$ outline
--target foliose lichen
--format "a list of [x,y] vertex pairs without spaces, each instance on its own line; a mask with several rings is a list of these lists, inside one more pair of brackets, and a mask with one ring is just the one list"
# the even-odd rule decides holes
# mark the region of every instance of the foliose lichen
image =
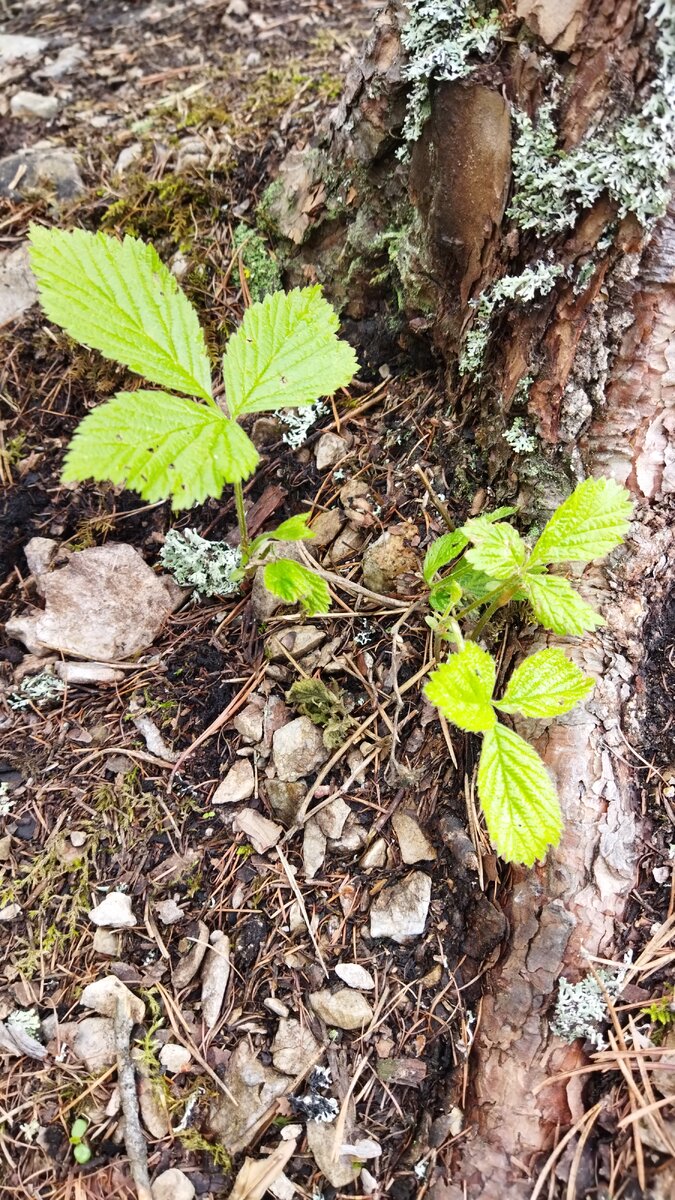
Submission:
[[620,219],[632,212],[645,227],[665,212],[669,196],[668,183],[675,157],[675,6],[671,0],[654,0],[645,15],[655,23],[658,37],[654,48],[658,67],[639,110],[621,118],[605,121],[567,152],[559,150],[553,103],[541,105],[535,125],[525,112],[513,112],[517,133],[512,160],[515,191],[508,213],[521,229],[532,229],[541,237],[572,227],[583,210],[589,208],[606,191],[616,204]]
[[45,707],[60,700],[65,690],[65,683],[45,670],[24,679],[17,690],[10,693],[7,698],[7,703],[12,710],[19,711],[33,706],[40,707]]
[[195,598],[232,594],[239,589],[239,579],[233,576],[241,567],[241,555],[239,549],[229,547],[226,543],[204,539],[194,529],[188,528],[182,531],[169,530],[160,553],[160,561],[181,587],[195,587]]
[[280,420],[286,427],[281,439],[283,443],[294,449],[299,448],[306,440],[309,430],[328,410],[326,405],[322,400],[313,404],[299,408],[288,409],[280,411],[278,415]]
[[551,1032],[569,1043],[581,1037],[589,1041],[599,1050],[606,1046],[601,1027],[610,1020],[605,993],[612,1002],[617,998],[623,987],[629,968],[629,962],[598,970],[597,977],[590,974],[573,985],[563,976],[560,980],[555,1012],[550,1024]]
[[516,417],[509,428],[503,434],[504,440],[509,444],[516,454],[533,453],[537,447],[537,441],[533,434],[528,432],[523,417]]
[[477,381],[482,377],[483,360],[489,339],[492,318],[496,311],[502,309],[509,300],[525,303],[548,294],[555,285],[557,279],[564,274],[564,267],[560,264],[541,261],[534,265],[526,267],[520,275],[504,276],[484,291],[472,305],[476,311],[475,319],[467,335],[459,360],[459,372]]
[[[402,43],[409,56],[403,71],[404,78],[411,84],[402,134],[408,143],[417,141],[430,112],[430,84],[436,80],[452,81],[468,76],[475,66],[474,57],[482,57],[490,53],[500,34],[500,26],[496,10],[492,10],[486,15],[481,15],[474,0],[409,0],[409,19],[402,32]],[[400,158],[405,159],[410,151],[407,145],[398,151]]]

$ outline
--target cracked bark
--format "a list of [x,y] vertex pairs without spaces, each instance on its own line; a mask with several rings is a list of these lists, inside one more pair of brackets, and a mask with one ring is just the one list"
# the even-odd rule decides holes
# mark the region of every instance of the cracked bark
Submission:
[[[293,279],[319,278],[356,324],[388,312],[391,288],[372,281],[383,249],[377,238],[403,215],[409,237],[401,279],[403,316],[399,345],[430,335],[446,362],[448,391],[455,413],[472,424],[485,455],[490,480],[534,513],[559,502],[564,481],[583,474],[608,474],[626,484],[638,506],[629,544],[584,574],[579,587],[604,614],[608,625],[591,638],[564,641],[565,648],[598,682],[590,703],[542,730],[542,722],[528,729],[558,784],[565,820],[564,838],[544,865],[533,871],[515,870],[505,905],[511,931],[500,960],[489,975],[473,1057],[468,1136],[458,1146],[451,1180],[435,1179],[428,1194],[441,1200],[529,1197],[539,1157],[583,1110],[580,1082],[549,1082],[583,1062],[582,1046],[564,1044],[550,1033],[548,1020],[560,975],[577,978],[586,971],[586,954],[610,957],[629,894],[635,885],[645,819],[636,809],[635,764],[627,741],[641,754],[649,743],[642,680],[647,667],[644,632],[658,621],[667,593],[675,539],[668,513],[675,490],[675,209],[659,223],[649,245],[632,217],[617,223],[612,246],[600,253],[596,243],[614,213],[607,198],[582,215],[573,231],[550,242],[556,261],[575,267],[593,255],[597,270],[580,295],[564,282],[541,303],[506,313],[494,324],[485,379],[478,389],[457,378],[457,351],[472,312],[468,302],[504,272],[516,273],[547,250],[503,221],[510,174],[509,101],[533,112],[545,97],[544,56],[548,47],[567,54],[562,131],[565,145],[574,145],[602,111],[618,81],[628,93],[650,65],[642,18],[635,5],[589,7],[582,1],[518,0],[517,12],[545,44],[503,50],[497,62],[478,70],[471,80],[437,86],[428,123],[407,168],[393,156],[404,108],[400,44],[401,6],[391,2],[379,17],[363,63],[351,74],[340,106],[320,146],[292,157],[283,167],[270,216],[286,245]],[[526,410],[544,445],[539,479],[526,472],[501,435],[512,419],[516,384],[534,361],[538,370]]]

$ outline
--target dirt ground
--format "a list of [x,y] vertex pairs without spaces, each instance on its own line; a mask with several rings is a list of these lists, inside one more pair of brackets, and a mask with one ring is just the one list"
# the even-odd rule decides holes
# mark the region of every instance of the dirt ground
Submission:
[[[309,651],[278,636],[305,624],[297,615],[256,616],[249,596],[185,601],[114,684],[72,685],[48,702],[9,703],[37,666],[16,640],[0,636],[0,783],[7,785],[0,810],[1,1022],[20,1010],[40,1018],[33,1032],[47,1052],[6,1056],[0,1098],[1,1195],[46,1199],[135,1195],[121,1123],[114,1055],[104,1041],[85,1059],[72,1047],[83,987],[110,974],[129,986],[145,1006],[132,1040],[151,1178],[179,1167],[199,1196],[228,1197],[245,1156],[259,1160],[294,1141],[274,1196],[307,1198],[385,1194],[399,1200],[424,1196],[461,1137],[470,1081],[469,1061],[484,979],[508,931],[497,898],[509,881],[480,828],[472,790],[475,745],[441,725],[416,686],[431,659],[430,633],[413,597],[405,608],[343,594],[330,617],[312,619]],[[187,0],[181,3],[10,3],[1,10],[2,31],[45,39],[36,59],[2,68],[5,97],[25,88],[57,98],[59,111],[48,123],[13,116],[4,97],[2,158],[48,141],[73,153],[81,181],[76,195],[58,201],[51,186],[16,187],[0,203],[0,246],[12,252],[23,243],[30,220],[137,235],[153,241],[199,310],[214,358],[243,313],[234,230],[254,223],[257,202],[288,146],[307,144],[340,92],[344,74],[360,50],[377,3],[309,0]],[[437,374],[407,371],[393,344],[356,347],[364,366],[348,394],[339,395],[298,449],[267,429],[263,463],[247,490],[253,532],[302,510],[329,519],[319,553],[330,568],[355,579],[365,549],[385,531],[404,527],[415,561],[444,525],[413,466],[420,467],[460,521],[487,501],[482,463],[470,439],[445,416]],[[81,416],[131,380],[123,370],[73,344],[32,307],[1,333],[0,600],[3,620],[40,600],[23,551],[30,537],[51,538],[71,552],[115,542],[129,543],[155,568],[167,529],[191,527],[207,538],[232,540],[236,526],[232,500],[210,501],[182,516],[110,486],[59,484],[64,449]],[[348,737],[298,787],[280,788],[269,753],[273,728],[299,715],[286,695],[294,681],[310,676],[330,685],[348,719]],[[432,880],[426,931],[402,944],[370,934],[369,915],[379,896],[414,873]],[[258,850],[236,821],[243,805],[213,803],[219,783],[241,762],[255,763],[255,786],[243,807],[287,826],[277,847]],[[216,931],[230,939],[230,976],[221,1010],[211,1029],[203,1022],[204,967],[186,968],[190,955]],[[343,989],[334,967],[356,963],[369,1015],[351,1030],[319,1018],[308,997]],[[310,787],[312,803],[333,800],[315,875],[308,877],[296,802]],[[326,1148],[335,1127],[306,1117],[333,1097],[362,1175],[345,1184]],[[101,951],[89,913],[109,892],[128,895],[136,922]],[[635,907],[647,930],[669,911],[669,898],[653,879]],[[429,844],[425,857],[412,858],[396,818],[410,810]],[[345,448],[336,463],[319,470],[315,449],[327,430],[340,434]],[[74,1119],[84,1117],[91,1158],[78,1167],[70,1138]],[[254,701],[265,715],[254,739],[232,724]],[[73,46],[79,51],[62,75],[40,73]],[[165,1044],[188,1052],[179,1069],[169,1069],[160,1055]],[[672,637],[660,633],[664,665],[672,653]]]

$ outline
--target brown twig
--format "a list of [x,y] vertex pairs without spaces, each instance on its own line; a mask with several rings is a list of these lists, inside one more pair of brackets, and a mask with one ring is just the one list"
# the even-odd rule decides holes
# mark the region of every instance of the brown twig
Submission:
[[121,995],[117,1002],[113,1024],[117,1061],[118,1085],[124,1121],[124,1141],[138,1200],[152,1200],[147,1160],[147,1147],[140,1120],[134,1065],[131,1058],[131,1046],[130,1042],[133,1023],[127,998]]

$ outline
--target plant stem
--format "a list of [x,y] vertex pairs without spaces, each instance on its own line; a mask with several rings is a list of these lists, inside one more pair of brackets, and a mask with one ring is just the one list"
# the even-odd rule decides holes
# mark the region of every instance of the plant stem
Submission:
[[247,528],[244,501],[243,486],[241,481],[237,481],[233,485],[237,519],[240,536],[240,549],[244,558],[248,557],[250,543]]
[[420,466],[417,463],[413,468],[414,472],[419,476],[429,496],[443,520],[449,532],[455,532],[455,526],[448,510],[435,491],[426,475]]

